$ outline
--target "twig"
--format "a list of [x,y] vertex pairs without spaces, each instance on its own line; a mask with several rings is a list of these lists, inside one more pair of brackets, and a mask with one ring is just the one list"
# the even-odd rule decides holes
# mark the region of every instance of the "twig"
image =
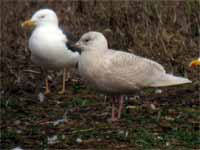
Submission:
[[22,71],[32,73],[39,74],[40,74],[40,72],[33,70],[24,70]]

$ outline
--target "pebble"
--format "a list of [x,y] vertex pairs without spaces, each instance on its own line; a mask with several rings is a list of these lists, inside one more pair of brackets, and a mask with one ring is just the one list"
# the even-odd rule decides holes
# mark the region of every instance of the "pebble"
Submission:
[[156,89],[155,92],[155,94],[161,94],[162,92],[162,90],[160,89]]
[[48,144],[53,144],[58,143],[58,139],[57,135],[55,135],[51,137],[48,137],[47,142],[48,140]]
[[77,138],[76,141],[78,144],[82,143],[82,139],[81,138]]
[[43,93],[40,92],[38,95],[38,99],[40,102],[44,102],[45,97]]
[[22,148],[18,146],[19,147],[16,147],[10,150],[24,150]]

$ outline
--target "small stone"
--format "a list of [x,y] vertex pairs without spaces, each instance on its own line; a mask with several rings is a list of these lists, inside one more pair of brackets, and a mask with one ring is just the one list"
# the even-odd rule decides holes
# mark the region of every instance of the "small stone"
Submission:
[[160,89],[156,89],[155,92],[157,94],[161,94],[162,92],[162,90]]
[[168,142],[166,142],[166,146],[170,146],[170,143]]
[[150,108],[153,110],[156,110],[156,106],[154,104],[150,104]]
[[129,97],[130,100],[139,100],[140,98],[140,96],[138,95],[133,96]]
[[58,139],[57,135],[55,135],[51,137],[48,137],[47,142],[48,140],[48,144],[53,144],[58,143]]
[[97,142],[101,142],[102,141],[99,137],[97,140]]
[[129,132],[127,130],[125,133],[125,137],[128,137]]
[[23,132],[20,130],[16,130],[16,133],[21,134]]
[[82,139],[81,138],[77,138],[76,141],[78,144],[82,143]]
[[16,125],[18,125],[22,122],[20,120],[16,120],[14,123]]
[[163,138],[161,136],[157,136],[157,139],[162,140]]
[[173,118],[169,116],[165,116],[165,119],[169,121],[174,121],[174,118]]
[[125,131],[121,130],[117,133],[122,134],[124,134],[124,132]]
[[38,99],[40,102],[44,102],[45,97],[43,93],[40,92],[38,95]]
[[65,139],[65,135],[63,135],[60,137],[64,140]]
[[47,78],[47,79],[51,81],[53,79],[52,76],[48,75]]
[[53,122],[53,126],[57,126],[58,124],[63,123],[67,120],[63,119],[60,119],[58,120],[57,120]]
[[10,150],[24,150],[22,148],[18,146],[19,147],[16,147]]

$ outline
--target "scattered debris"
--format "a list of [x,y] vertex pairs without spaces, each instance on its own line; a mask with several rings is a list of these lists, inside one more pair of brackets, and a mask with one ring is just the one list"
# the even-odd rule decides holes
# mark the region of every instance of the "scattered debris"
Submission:
[[84,141],[80,138],[77,138],[76,141],[78,144],[82,143]]
[[17,80],[16,78],[15,82],[18,86],[21,82],[22,81],[20,76],[17,76]]
[[20,130],[16,130],[16,133],[21,134],[23,132]]
[[162,140],[163,140],[163,137],[159,136],[157,136],[157,139]]
[[99,138],[98,137],[97,142],[101,142],[103,140]]
[[169,116],[165,116],[165,119],[169,121],[174,121],[174,118],[173,118]]
[[59,119],[53,122],[53,126],[57,126],[58,124],[66,122],[66,119],[64,117],[63,119]]
[[121,130],[117,133],[120,134],[121,134],[121,135],[125,133],[123,132],[125,131]]
[[156,106],[152,103],[151,102],[150,107],[152,110],[156,110]]
[[24,150],[22,148],[18,146],[19,147],[16,147],[10,150]]
[[139,100],[140,98],[140,96],[139,95],[135,95],[130,97],[129,96],[129,100]]
[[61,136],[62,140],[64,140],[65,139],[65,135],[64,134]]
[[128,137],[129,132],[127,130],[125,133],[125,137]]
[[170,146],[170,143],[168,142],[166,142],[166,146]]
[[78,83],[79,80],[77,79],[71,79],[72,82],[77,83]]
[[53,126],[56,126],[60,124],[60,123],[64,123],[67,122],[67,111],[65,111],[65,112],[62,119],[59,119],[55,121],[45,121],[39,122],[40,125],[51,124],[53,124]]
[[53,80],[52,76],[48,75],[47,74],[47,78],[50,82],[51,81]]
[[18,125],[22,122],[19,120],[18,120],[14,121],[15,126],[16,125]]
[[137,109],[139,107],[137,106],[126,106],[126,109]]
[[40,92],[38,95],[38,99],[41,103],[44,102],[45,97],[43,93]]
[[59,142],[58,140],[58,137],[59,136],[55,135],[51,137],[48,137],[47,141],[49,142],[47,143],[51,145]]
[[160,89],[156,89],[155,92],[155,94],[161,94],[163,91]]
[[127,131],[121,130],[117,133],[119,134],[125,137],[125,138],[128,137],[129,132]]
[[24,70],[23,71],[25,72],[37,74],[42,74],[39,72],[34,70],[28,69]]

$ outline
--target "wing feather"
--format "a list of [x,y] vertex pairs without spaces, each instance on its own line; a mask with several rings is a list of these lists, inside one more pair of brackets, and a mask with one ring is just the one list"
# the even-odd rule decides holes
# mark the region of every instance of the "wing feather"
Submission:
[[134,88],[138,89],[138,88],[151,86],[155,81],[161,77],[161,75],[165,74],[165,71],[163,67],[159,64],[151,60],[132,54],[120,51],[110,50],[109,50],[107,54],[103,56],[105,56],[104,60],[107,60],[105,64],[104,65],[104,70],[108,70],[106,72],[106,76],[112,77],[109,79],[112,80],[114,84],[114,85],[111,86],[119,87],[120,90],[130,89],[130,90]]

